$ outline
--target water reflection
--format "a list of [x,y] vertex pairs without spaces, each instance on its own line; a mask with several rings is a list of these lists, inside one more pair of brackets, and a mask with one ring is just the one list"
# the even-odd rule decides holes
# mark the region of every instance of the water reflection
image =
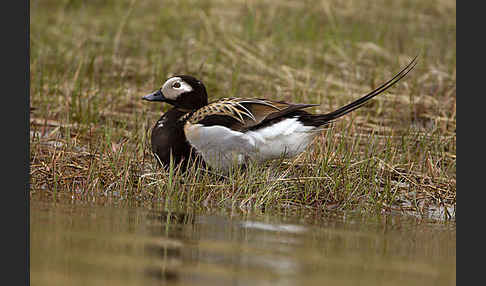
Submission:
[[[182,263],[182,249],[184,245],[180,239],[181,235],[182,226],[187,225],[192,225],[194,222],[194,216],[189,214],[163,211],[158,212],[152,211],[146,215],[149,234],[158,237],[164,238],[157,241],[147,242],[144,246],[144,253],[146,257],[156,257],[159,261],[153,265],[148,265],[144,270],[144,275],[149,278],[156,280],[167,282],[179,282],[179,274],[177,269],[181,267]],[[172,241],[172,243],[160,243],[160,241]],[[169,230],[170,225],[180,227],[173,227]]]
[[327,283],[343,285],[365,285],[388,284],[400,285],[423,284],[435,284],[446,285],[455,284],[455,260],[456,254],[455,223],[435,224],[402,217],[372,217],[352,216],[332,218],[288,217],[266,215],[231,215],[224,213],[197,212],[193,210],[168,211],[161,207],[104,207],[89,205],[32,201],[30,214],[31,242],[31,282],[36,285],[93,285],[110,283],[120,285],[154,284],[181,285],[193,284],[206,285],[319,285]]

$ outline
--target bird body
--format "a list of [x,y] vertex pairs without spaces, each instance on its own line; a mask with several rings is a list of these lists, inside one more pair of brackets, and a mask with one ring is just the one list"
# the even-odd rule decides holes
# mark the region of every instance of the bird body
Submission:
[[[184,133],[188,141],[211,167],[220,170],[226,170],[235,164],[243,164],[249,160],[262,161],[279,158],[292,157],[304,151],[309,144],[318,133],[310,131],[316,130],[317,126],[306,126],[299,118],[302,112],[295,107],[301,108],[308,107],[313,105],[294,105],[286,103],[257,99],[228,99],[224,98],[208,105],[193,113],[189,113],[181,119],[184,123]],[[278,112],[282,113],[275,117]]]
[[417,56],[411,62],[391,79],[379,87],[358,99],[332,112],[323,114],[312,114],[303,110],[316,104],[297,104],[258,98],[224,98],[208,103],[206,90],[203,83],[191,76],[185,75],[174,76],[168,79],[159,90],[143,97],[144,100],[166,102],[173,105],[174,109],[170,110],[158,122],[152,132],[152,149],[159,158],[163,157],[162,163],[166,164],[170,157],[166,154],[172,153],[173,159],[175,163],[186,161],[190,154],[199,154],[205,163],[214,169],[226,171],[235,165],[245,164],[249,161],[264,161],[277,158],[290,158],[302,153],[319,133],[325,127],[340,117],[360,107],[374,97],[392,86],[407,74],[415,67]]

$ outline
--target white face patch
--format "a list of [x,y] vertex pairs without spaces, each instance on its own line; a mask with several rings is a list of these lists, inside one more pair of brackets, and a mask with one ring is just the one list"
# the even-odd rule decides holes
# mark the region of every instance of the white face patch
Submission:
[[179,95],[183,93],[192,91],[193,89],[190,85],[179,77],[172,77],[167,80],[163,85],[161,89],[162,92],[165,97],[172,100],[176,100]]

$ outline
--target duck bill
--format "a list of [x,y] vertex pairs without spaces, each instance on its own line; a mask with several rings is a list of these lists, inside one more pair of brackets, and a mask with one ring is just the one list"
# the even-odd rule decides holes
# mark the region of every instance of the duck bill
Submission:
[[143,100],[152,101],[159,101],[163,102],[167,100],[166,99],[162,93],[161,90],[158,90],[154,92],[146,95],[142,97]]

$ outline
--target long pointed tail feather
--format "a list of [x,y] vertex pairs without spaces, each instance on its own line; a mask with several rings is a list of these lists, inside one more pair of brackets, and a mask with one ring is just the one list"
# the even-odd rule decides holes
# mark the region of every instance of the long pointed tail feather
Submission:
[[418,54],[413,59],[409,64],[398,73],[391,79],[372,91],[358,99],[332,112],[326,114],[318,115],[314,119],[318,125],[322,125],[331,122],[336,119],[355,110],[363,105],[369,100],[381,93],[385,91],[399,81],[411,71],[417,63]]

